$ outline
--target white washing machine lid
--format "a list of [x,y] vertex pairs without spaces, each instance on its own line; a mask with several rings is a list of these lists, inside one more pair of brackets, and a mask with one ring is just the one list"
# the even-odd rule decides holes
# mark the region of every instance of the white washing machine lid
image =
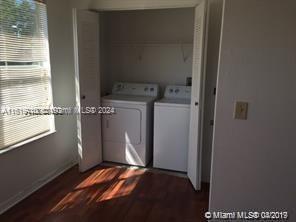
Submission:
[[111,95],[113,94],[106,96],[101,98],[101,102],[104,103],[120,103],[131,104],[146,105],[152,102],[157,98],[155,97],[147,96],[143,96],[125,95]]
[[164,98],[160,100],[159,100],[154,103],[155,106],[172,107],[177,107],[190,108],[191,101],[189,100],[191,99],[185,99],[169,98]]

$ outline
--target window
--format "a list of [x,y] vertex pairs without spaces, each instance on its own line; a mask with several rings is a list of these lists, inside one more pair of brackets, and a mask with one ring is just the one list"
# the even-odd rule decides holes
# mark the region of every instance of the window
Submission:
[[52,107],[51,88],[48,39],[46,6],[43,1],[25,0],[0,0],[0,103],[1,107],[0,124],[0,149],[6,148],[41,134],[51,131],[53,126],[53,116],[49,115],[35,115],[22,112],[25,110],[39,108],[39,109]]

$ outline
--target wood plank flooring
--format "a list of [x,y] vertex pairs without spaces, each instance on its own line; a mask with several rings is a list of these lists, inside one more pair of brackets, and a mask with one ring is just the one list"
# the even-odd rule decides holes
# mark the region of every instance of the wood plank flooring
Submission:
[[20,222],[24,221],[33,222],[37,221],[48,222],[111,222],[194,222],[205,221],[203,212],[207,211],[209,194],[207,184],[202,184],[202,191],[198,192],[194,191],[188,179],[166,174],[149,172],[142,169],[132,169],[123,167],[107,166],[101,166],[82,174],[78,172],[78,168],[74,167],[51,182],[14,207],[0,216],[0,222]]

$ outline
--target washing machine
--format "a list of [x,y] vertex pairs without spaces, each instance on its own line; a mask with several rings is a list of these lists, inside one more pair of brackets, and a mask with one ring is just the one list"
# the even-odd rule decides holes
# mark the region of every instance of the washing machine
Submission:
[[157,168],[186,172],[187,170],[187,163],[189,131],[190,113],[191,86],[172,86],[166,86],[164,97],[160,100],[155,102],[154,107],[154,135],[153,158],[153,166]]
[[152,155],[152,146],[153,142],[152,138],[153,134],[153,109],[154,101],[158,98],[159,88],[157,84],[142,84],[118,82],[114,84],[111,95],[102,97],[102,106],[114,107],[115,113],[113,114],[106,114],[102,116],[103,161],[107,161],[121,163],[130,165],[145,166],[151,161]]

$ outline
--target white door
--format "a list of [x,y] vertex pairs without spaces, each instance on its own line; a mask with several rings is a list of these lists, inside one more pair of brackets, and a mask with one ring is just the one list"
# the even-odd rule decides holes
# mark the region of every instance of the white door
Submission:
[[194,42],[193,55],[192,85],[191,105],[190,120],[189,144],[188,155],[188,166],[187,173],[190,180],[196,190],[200,190],[201,186],[201,158],[202,136],[202,121],[203,91],[205,67],[206,47],[205,48],[206,42],[206,10],[207,6],[206,1],[204,1],[198,5],[195,10]]
[[[84,109],[87,107],[98,107],[100,104],[100,85],[99,62],[99,18],[98,13],[82,10],[77,10],[73,9],[74,35],[75,66],[76,96],[76,102],[77,106]],[[78,142],[79,168],[81,172],[85,171],[101,163],[102,159],[101,130],[101,115],[88,115],[81,113],[77,118]]]

